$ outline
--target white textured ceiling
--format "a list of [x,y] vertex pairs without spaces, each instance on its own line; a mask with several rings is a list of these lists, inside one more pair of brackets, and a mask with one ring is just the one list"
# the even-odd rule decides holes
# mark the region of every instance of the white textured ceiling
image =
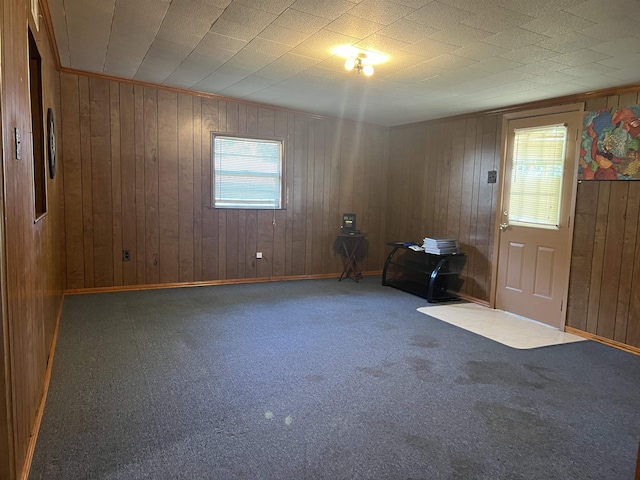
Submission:
[[[389,126],[489,109],[640,82],[640,0],[48,0],[62,67],[211,93],[308,112],[355,119]],[[370,78],[343,70],[344,60],[333,54],[333,47],[347,44],[387,54],[388,61],[375,67],[375,74]]]

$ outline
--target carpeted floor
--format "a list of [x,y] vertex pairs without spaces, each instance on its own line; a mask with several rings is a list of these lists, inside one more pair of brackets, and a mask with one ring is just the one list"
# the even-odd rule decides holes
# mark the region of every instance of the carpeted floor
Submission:
[[379,277],[366,277],[363,282],[320,280],[70,296],[65,301],[49,394],[31,471],[30,479],[501,479],[633,479],[640,428],[640,357],[590,341],[526,350],[515,350],[415,311],[425,300],[379,284]]

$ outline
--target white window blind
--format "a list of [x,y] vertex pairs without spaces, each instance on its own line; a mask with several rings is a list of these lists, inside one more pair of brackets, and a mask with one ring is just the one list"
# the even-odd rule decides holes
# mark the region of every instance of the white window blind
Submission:
[[277,209],[282,208],[282,172],[283,168],[282,151],[282,141],[219,136],[215,135],[213,144],[214,172],[213,190],[214,194],[214,204],[216,208]]
[[548,126],[527,128],[515,130],[508,217],[511,224],[530,224],[546,227],[558,227],[559,221],[563,175],[566,146],[567,130],[566,125],[550,125]]

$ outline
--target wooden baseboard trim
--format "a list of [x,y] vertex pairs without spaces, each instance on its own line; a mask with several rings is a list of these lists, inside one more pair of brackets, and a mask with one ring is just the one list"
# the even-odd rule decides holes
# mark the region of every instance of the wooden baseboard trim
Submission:
[[629,345],[613,340],[603,337],[571,327],[565,325],[565,332],[569,333],[613,347],[640,356],[640,348]]
[[49,354],[47,367],[45,373],[43,389],[35,420],[32,429],[26,454],[25,460],[19,480],[28,480],[29,476],[38,436],[43,416],[47,397],[50,383],[54,358],[57,342],[58,334],[64,299],[63,295],[60,300],[52,342]]
[[[184,282],[153,284],[139,285],[117,286],[88,288],[72,289],[68,289],[64,291],[64,295],[72,295],[96,293],[133,291],[151,290],[211,286],[241,284],[258,283],[305,280],[336,278],[340,277],[340,273],[332,273],[328,274],[299,275],[291,276],[269,277],[254,278],[232,279],[217,280],[193,282]],[[363,272],[363,276],[370,276],[381,275],[382,270]]]
[[462,299],[466,300],[470,302],[478,304],[486,307],[490,307],[490,305],[488,301],[480,299],[477,298],[463,293],[458,293],[457,295]]

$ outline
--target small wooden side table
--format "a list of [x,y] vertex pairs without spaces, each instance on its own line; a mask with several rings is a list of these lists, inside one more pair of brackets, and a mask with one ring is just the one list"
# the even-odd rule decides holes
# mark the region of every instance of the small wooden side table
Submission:
[[345,278],[351,278],[357,282],[363,277],[358,260],[358,253],[366,234],[364,233],[346,233],[340,232],[337,236],[342,247],[340,250],[343,266],[343,270],[338,280],[340,281]]

